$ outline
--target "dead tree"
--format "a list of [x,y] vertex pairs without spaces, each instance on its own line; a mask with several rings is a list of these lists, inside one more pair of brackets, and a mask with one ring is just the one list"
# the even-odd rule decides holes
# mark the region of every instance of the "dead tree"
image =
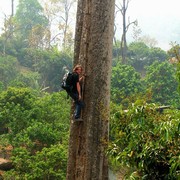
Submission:
[[120,8],[117,4],[116,7],[118,10],[119,11],[121,12],[122,16],[123,23],[122,27],[123,25],[123,30],[121,38],[121,48],[120,46],[121,51],[122,63],[124,64],[128,63],[126,62],[127,52],[127,48],[128,50],[126,36],[128,30],[130,26],[130,25],[135,24],[135,25],[137,24],[137,20],[136,20],[132,22],[130,22],[129,18],[128,20],[128,24],[126,21],[126,14],[130,0],[123,0],[122,4],[120,4]]

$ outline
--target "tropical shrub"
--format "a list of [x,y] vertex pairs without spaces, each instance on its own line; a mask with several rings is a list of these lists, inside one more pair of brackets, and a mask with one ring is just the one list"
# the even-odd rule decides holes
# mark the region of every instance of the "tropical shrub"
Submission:
[[[65,179],[68,143],[69,130],[69,126],[70,104],[65,92],[60,92],[51,94],[40,92],[27,88],[14,88],[14,87],[0,93],[0,125],[9,129],[7,135],[0,135],[0,142],[2,146],[2,139],[6,148],[7,145],[12,147],[12,153],[11,157],[13,164],[13,169],[4,174],[4,179],[12,179],[14,176],[17,179]],[[6,141],[2,138],[6,138]]]
[[119,167],[130,167],[131,172],[128,177],[134,176],[134,179],[151,179],[178,180],[178,177],[180,177],[180,157],[179,151],[180,143],[179,139],[180,127],[180,111],[176,109],[163,110],[162,107],[159,107],[154,104],[135,104],[127,111],[120,110],[112,115],[110,128],[111,142],[108,151],[111,163],[115,165],[115,166],[119,165]]
[[14,176],[16,180],[29,179],[34,179],[43,180],[58,179],[65,180],[66,174],[67,154],[67,148],[59,144],[55,145],[50,146],[52,147],[47,148],[43,148],[42,151],[38,151],[34,156],[31,155],[26,148],[20,147],[13,150],[13,154],[12,158],[13,164],[15,168],[9,172],[5,173],[4,178],[7,179],[14,179]]

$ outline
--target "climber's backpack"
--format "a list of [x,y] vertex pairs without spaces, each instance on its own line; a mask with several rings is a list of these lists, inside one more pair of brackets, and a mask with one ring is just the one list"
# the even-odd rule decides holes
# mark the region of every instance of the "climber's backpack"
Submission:
[[73,73],[68,72],[68,73],[65,74],[62,81],[61,86],[61,87],[67,91],[67,92],[71,92],[73,87],[72,76],[73,78]]

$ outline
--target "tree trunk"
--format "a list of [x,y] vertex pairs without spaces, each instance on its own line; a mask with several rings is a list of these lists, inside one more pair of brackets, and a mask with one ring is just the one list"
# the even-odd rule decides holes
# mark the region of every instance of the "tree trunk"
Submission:
[[11,14],[12,18],[14,15],[14,0],[12,0],[11,3],[11,10],[12,10]]
[[127,48],[126,35],[127,31],[126,20],[126,13],[129,0],[127,3],[127,6],[126,4],[126,0],[123,0],[122,12],[123,20],[123,32],[121,42],[121,47],[122,61],[123,64],[126,64]]
[[115,4],[114,0],[78,0],[77,18],[75,44],[74,64],[81,64],[83,67],[87,76],[84,83],[83,94],[83,99],[85,103],[85,107],[82,113],[83,122],[79,122],[71,123],[69,146],[69,153],[67,169],[67,180],[104,180],[108,179],[108,165],[107,158],[105,154],[105,151],[107,147],[108,139],[109,104],[110,102],[110,84],[112,53],[113,27],[114,23],[114,8]]

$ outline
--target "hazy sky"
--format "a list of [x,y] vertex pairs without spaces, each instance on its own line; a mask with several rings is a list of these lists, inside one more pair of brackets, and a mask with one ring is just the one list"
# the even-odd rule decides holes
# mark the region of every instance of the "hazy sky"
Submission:
[[[147,35],[151,37],[156,39],[158,41],[158,45],[157,46],[162,48],[166,50],[170,48],[170,44],[171,40],[172,42],[176,41],[180,43],[180,0],[131,0],[127,11],[127,17],[131,17],[130,18],[131,21],[138,20],[138,25],[141,29],[143,35]],[[131,32],[129,32],[127,37],[131,38]]]
[[[151,37],[156,39],[158,42],[158,46],[166,50],[170,48],[169,43],[172,41],[176,41],[180,43],[180,0],[130,0],[129,6],[127,12],[127,16],[131,18],[130,19],[131,21],[138,20],[138,25],[141,29],[142,31],[142,35],[147,35]],[[4,18],[4,13],[9,16],[11,13],[11,0],[1,0],[0,7],[0,28],[2,27],[2,23]],[[121,25],[122,19],[119,12],[119,18],[118,16],[119,24],[119,28],[121,28]],[[127,36],[130,40],[132,36],[132,33],[130,30],[127,35]],[[15,5],[18,1],[19,0],[14,0]],[[122,0],[116,0],[118,5],[118,1],[122,2]]]

